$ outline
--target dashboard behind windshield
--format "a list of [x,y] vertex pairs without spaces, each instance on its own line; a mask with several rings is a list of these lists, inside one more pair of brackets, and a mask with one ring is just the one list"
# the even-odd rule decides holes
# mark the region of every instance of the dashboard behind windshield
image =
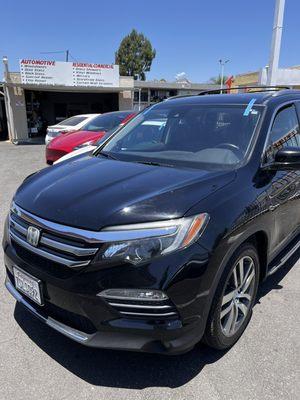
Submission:
[[168,164],[202,168],[206,166],[221,168],[234,168],[243,161],[248,150],[263,108],[257,106],[245,112],[247,105],[238,106],[232,105],[174,105],[167,101],[164,103],[146,110],[129,123],[104,146],[103,151],[110,152],[119,159],[129,161],[153,161]]

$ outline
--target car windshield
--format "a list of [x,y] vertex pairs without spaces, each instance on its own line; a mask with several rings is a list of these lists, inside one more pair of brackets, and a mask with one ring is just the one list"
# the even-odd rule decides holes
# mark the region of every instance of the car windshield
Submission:
[[101,131],[105,131],[105,132],[113,129],[122,123],[122,122],[130,113],[123,112],[121,113],[117,112],[119,113],[110,113],[101,115],[96,117],[86,124],[82,129],[82,130],[99,132]]
[[158,163],[166,165],[213,169],[236,168],[243,160],[249,148],[262,111],[262,106],[250,107],[246,105],[197,105],[193,104],[175,105],[170,101],[166,101],[141,113],[110,139],[101,150],[121,160],[141,162]]
[[73,116],[75,117],[71,117],[60,122],[58,125],[71,126],[75,126],[80,123],[87,119],[89,117],[83,116]]

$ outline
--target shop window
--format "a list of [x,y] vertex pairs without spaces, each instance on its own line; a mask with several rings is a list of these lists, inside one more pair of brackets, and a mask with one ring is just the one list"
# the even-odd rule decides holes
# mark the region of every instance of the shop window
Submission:
[[[141,102],[148,102],[148,90],[142,90],[141,93]],[[135,91],[134,94],[134,101],[137,102],[139,101],[139,91]]]

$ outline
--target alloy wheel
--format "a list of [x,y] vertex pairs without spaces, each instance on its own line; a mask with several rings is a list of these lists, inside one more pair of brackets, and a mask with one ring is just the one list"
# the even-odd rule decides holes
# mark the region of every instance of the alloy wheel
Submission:
[[248,256],[243,256],[236,264],[233,269],[226,286],[222,300],[220,316],[220,321],[223,334],[229,337],[235,334],[243,323],[251,307],[251,305],[255,287],[255,269],[254,260]]

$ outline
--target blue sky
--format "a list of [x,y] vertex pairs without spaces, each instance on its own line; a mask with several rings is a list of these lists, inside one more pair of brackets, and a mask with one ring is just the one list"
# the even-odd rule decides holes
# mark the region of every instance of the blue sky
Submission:
[[[218,58],[229,58],[225,73],[234,74],[255,70],[268,64],[275,0],[184,0],[121,1],[117,0],[110,1],[92,0],[87,1],[51,0],[17,0],[3,2],[1,9],[0,56],[7,55],[9,59],[10,70],[18,71],[18,58],[34,58],[63,60],[63,54],[46,55],[41,52],[70,49],[71,55],[78,61],[109,63],[114,62],[114,54],[122,38],[134,28],[144,33],[151,41],[157,53],[152,65],[151,72],[147,74],[147,79],[162,78],[173,81],[177,73],[184,72],[192,82],[204,82],[219,73]],[[300,64],[300,30],[299,26],[300,0],[286,0],[286,6],[280,66],[288,66]],[[4,76],[1,62],[0,77]]]

